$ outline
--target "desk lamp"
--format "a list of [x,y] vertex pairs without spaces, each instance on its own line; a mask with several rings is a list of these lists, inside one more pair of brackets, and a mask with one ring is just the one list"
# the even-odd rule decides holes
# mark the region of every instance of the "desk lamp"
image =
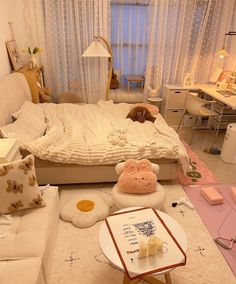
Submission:
[[216,55],[217,56],[222,59],[229,55],[229,54],[225,49],[225,44],[226,36],[232,36],[236,35],[236,32],[232,31],[231,31],[227,33],[226,32],[224,39],[223,46],[222,44],[222,49],[217,52]]
[[[110,99],[109,98],[109,93],[110,85],[112,74],[112,69],[113,61],[112,54],[112,50],[107,41],[103,37],[99,36],[94,36],[94,39],[90,45],[85,51],[82,55],[82,57],[103,57],[108,58],[109,62],[108,80],[107,84],[106,93],[106,100]],[[104,47],[101,42],[105,43],[106,49]]]

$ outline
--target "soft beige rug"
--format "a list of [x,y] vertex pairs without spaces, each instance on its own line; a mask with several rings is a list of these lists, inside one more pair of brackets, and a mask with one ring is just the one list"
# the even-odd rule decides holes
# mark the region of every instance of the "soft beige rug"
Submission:
[[[75,227],[70,223],[60,220],[58,237],[53,259],[53,264],[49,284],[118,284],[122,283],[123,277],[123,273],[110,265],[108,261],[103,255],[100,249],[98,239],[98,235],[101,224],[100,222],[89,228],[85,229],[80,229]],[[176,185],[165,185],[167,198],[164,207],[164,211],[178,221],[182,226],[187,234],[188,240],[187,262],[186,266],[177,268],[171,272],[172,284],[205,284],[209,283],[216,284],[236,284],[236,279],[224,259],[196,212],[182,205],[174,208],[170,204],[180,196],[185,196],[182,186]],[[111,188],[92,189],[93,192],[98,192],[107,198],[111,198]],[[67,190],[67,195],[62,194],[62,198],[61,202],[64,203],[69,194],[76,194],[76,191],[71,190]],[[112,211],[117,210],[113,206]]]

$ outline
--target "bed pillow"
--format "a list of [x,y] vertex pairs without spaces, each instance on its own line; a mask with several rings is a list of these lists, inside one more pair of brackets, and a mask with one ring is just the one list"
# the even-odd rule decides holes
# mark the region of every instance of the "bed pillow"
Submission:
[[22,106],[21,106],[19,110],[12,114],[13,119],[17,119],[21,113],[26,113],[34,117],[36,116],[37,118],[41,120],[42,118],[43,120],[45,119],[43,111],[40,107],[40,106],[29,101],[25,101]]
[[134,104],[131,108],[132,109],[138,106],[140,107],[144,107],[148,109],[152,115],[157,115],[159,112],[159,108],[157,106],[146,103],[138,103]]
[[32,208],[36,208],[41,207],[46,205],[42,197],[42,195],[37,183],[36,178],[34,163],[34,155],[28,155],[25,159],[19,160],[9,163],[4,164],[0,164],[0,215],[5,214],[13,213],[23,209]]
[[0,127],[0,133],[2,137],[7,138],[15,138],[22,144],[30,142],[40,137],[45,133],[46,127],[45,118],[43,110],[37,105],[27,101],[25,101],[20,110],[13,114],[13,117],[17,119],[13,123]]

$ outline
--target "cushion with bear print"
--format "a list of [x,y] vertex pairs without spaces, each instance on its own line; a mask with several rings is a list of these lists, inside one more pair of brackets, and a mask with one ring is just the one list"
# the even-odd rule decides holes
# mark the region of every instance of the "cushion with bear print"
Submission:
[[6,214],[13,213],[20,210],[28,208],[32,208],[45,206],[45,203],[42,197],[42,195],[37,183],[36,178],[34,162],[34,155],[29,155],[23,159],[4,164],[0,164],[0,214]]

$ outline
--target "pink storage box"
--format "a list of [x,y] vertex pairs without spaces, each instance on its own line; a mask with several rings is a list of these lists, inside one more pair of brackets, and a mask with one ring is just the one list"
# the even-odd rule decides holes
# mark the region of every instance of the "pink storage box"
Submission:
[[206,187],[202,188],[200,192],[203,197],[207,200],[209,204],[214,205],[218,205],[223,203],[224,201],[223,196],[213,187]]
[[236,187],[232,187],[231,186],[230,191],[231,196],[235,203],[236,203]]

